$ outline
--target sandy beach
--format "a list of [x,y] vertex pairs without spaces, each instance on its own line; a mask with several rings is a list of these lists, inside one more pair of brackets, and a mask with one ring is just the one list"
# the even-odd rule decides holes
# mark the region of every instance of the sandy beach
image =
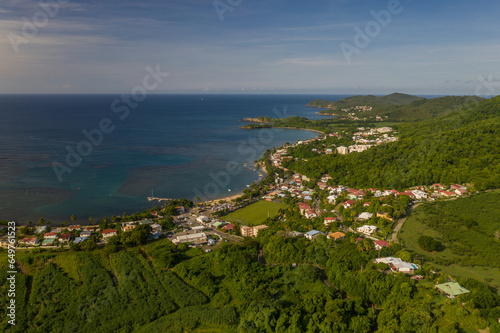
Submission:
[[[216,204],[220,201],[225,201],[229,202],[237,198],[242,196],[244,194],[242,189],[242,191],[240,193],[224,197],[216,199],[211,200],[201,201],[200,204],[211,205]],[[267,171],[266,169],[264,164],[260,165],[259,171],[265,175],[267,175]],[[256,163],[253,167],[253,168],[257,169],[257,165]]]
[[244,194],[242,191],[241,193],[226,197],[210,200],[200,202],[200,204],[209,205],[211,205],[219,203],[221,201],[225,201],[229,202],[237,198],[242,196]]
[[[220,201],[225,201],[229,202],[243,195],[243,192],[240,192],[240,193],[233,195],[216,199],[204,201],[200,202],[200,204],[211,205],[216,204]],[[275,127],[277,128],[292,129],[299,130],[303,130],[316,132],[320,134],[324,137],[325,135],[322,131],[311,129],[300,128],[286,127]],[[261,172],[266,175],[267,175],[267,171],[265,167],[265,165],[261,164],[259,170]],[[256,168],[257,164],[253,166]]]

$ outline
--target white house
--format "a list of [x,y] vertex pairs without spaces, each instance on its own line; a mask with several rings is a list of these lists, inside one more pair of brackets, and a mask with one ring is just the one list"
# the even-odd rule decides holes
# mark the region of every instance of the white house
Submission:
[[337,198],[337,196],[335,195],[331,195],[327,197],[328,204],[329,203],[334,203]]
[[83,238],[87,237],[87,238],[91,236],[92,232],[90,231],[83,231],[80,233],[80,237]]
[[38,234],[44,233],[47,229],[47,226],[37,226],[35,230],[35,233]]
[[377,227],[375,226],[369,225],[365,225],[361,227],[359,227],[358,226],[357,231],[364,234],[368,235],[372,235],[377,229]]
[[427,193],[420,190],[412,190],[411,193],[413,193],[413,194],[417,200],[423,199],[427,199]]
[[117,235],[117,230],[115,229],[107,229],[102,231],[102,235],[104,239],[107,239],[113,236]]
[[197,218],[196,220],[201,223],[205,223],[209,221],[210,219],[206,216],[202,215],[198,217]]
[[314,239],[321,234],[325,234],[321,232],[316,230],[312,230],[304,234],[307,239],[312,240]]
[[375,259],[375,262],[378,263],[382,262],[388,264],[391,269],[393,272],[412,273],[413,273],[414,270],[419,268],[417,264],[409,263],[404,261],[399,258],[391,257],[387,257],[385,258],[381,258]]
[[347,147],[343,146],[339,146],[338,148],[337,146],[337,150],[338,154],[347,154],[349,153],[349,149]]
[[335,217],[325,217],[324,220],[324,225],[328,225],[333,222],[337,221],[337,218]]
[[158,224],[152,224],[151,227],[152,228],[152,232],[153,234],[157,234],[161,232],[162,230],[162,226]]
[[373,214],[368,212],[364,212],[362,213],[358,216],[359,221],[360,220],[367,220],[371,218],[372,218]]
[[309,209],[305,211],[305,217],[309,219],[310,218],[314,218],[318,216],[318,215],[314,210],[310,209]]

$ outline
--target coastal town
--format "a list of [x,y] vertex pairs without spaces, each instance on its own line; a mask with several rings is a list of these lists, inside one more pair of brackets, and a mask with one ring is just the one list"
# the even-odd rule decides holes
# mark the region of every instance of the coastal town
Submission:
[[[372,126],[352,126],[325,131],[318,137],[268,149],[260,160],[241,164],[258,172],[258,179],[237,196],[188,200],[145,196],[149,208],[141,212],[95,219],[88,217],[89,223],[72,215],[68,221],[56,224],[44,219],[19,225],[12,222],[0,227],[0,243],[18,262],[10,267],[22,277],[37,274],[30,282],[59,286],[57,280],[87,293],[87,285],[102,283],[102,287],[120,294],[127,287],[132,296],[141,290],[145,293],[136,299],[150,298],[147,302],[172,298],[177,309],[173,315],[167,315],[168,325],[173,316],[186,310],[187,317],[179,318],[179,325],[189,321],[194,314],[204,311],[206,317],[219,316],[217,327],[228,322],[223,309],[229,309],[232,323],[238,323],[232,300],[246,300],[255,294],[255,300],[270,299],[282,292],[275,288],[277,280],[287,295],[293,295],[306,284],[317,290],[306,290],[296,299],[298,305],[323,296],[326,301],[320,307],[339,308],[353,305],[356,297],[364,297],[368,309],[378,312],[395,309],[394,302],[431,301],[444,311],[463,313],[466,319],[480,320],[478,309],[489,290],[478,283],[448,270],[435,256],[443,252],[476,261],[491,262],[491,258],[471,258],[467,248],[450,244],[460,232],[475,232],[480,228],[476,218],[458,219],[459,227],[445,229],[451,237],[421,232],[431,223],[440,227],[454,221],[437,209],[449,205],[454,208],[452,215],[461,209],[460,205],[476,205],[489,195],[473,178],[468,182],[438,178],[440,182],[401,182],[358,167],[384,157],[380,156],[405,143],[407,135],[403,127]],[[366,174],[374,174],[373,178],[359,181]],[[495,241],[500,239],[500,231],[494,231]],[[37,295],[39,289],[33,288],[29,295]],[[417,219],[427,213],[432,219]],[[80,304],[80,297],[75,297],[74,304]],[[16,231],[13,236],[8,231],[14,227]],[[482,323],[473,327],[487,327]],[[393,157],[390,162],[399,164]]]
[[[323,149],[311,148],[311,152],[319,154],[345,154],[358,153],[377,145],[387,144],[398,140],[397,133],[391,127],[369,128],[360,127],[351,136],[353,144],[347,147],[333,144],[321,144],[331,137],[338,139],[350,134],[337,132],[313,139],[300,141],[273,149],[269,156],[269,161],[273,167],[283,171],[281,177],[276,172],[266,193],[253,201],[264,200],[270,202],[281,202],[285,200],[300,214],[301,219],[315,222],[316,228],[308,228],[301,224],[296,230],[290,230],[295,237],[304,237],[312,241],[322,235],[329,239],[337,241],[350,237],[351,241],[363,246],[380,251],[398,242],[397,233],[408,211],[421,202],[455,198],[468,195],[471,190],[470,184],[453,184],[446,186],[439,184],[428,186],[416,186],[403,190],[370,188],[362,189],[332,183],[332,178],[326,173],[315,184],[305,175],[290,171],[281,165],[285,161],[295,158],[288,153],[294,148],[314,143],[314,147],[320,145]],[[208,252],[220,242],[229,242],[241,243],[245,237],[257,237],[259,232],[269,227],[264,223],[250,226],[232,223],[225,220],[223,216],[251,204],[250,200],[221,200],[201,203],[192,207],[179,205],[174,208],[173,227],[166,229],[159,223],[164,217],[165,208],[148,212],[147,218],[108,225],[71,225],[49,226],[39,222],[36,226],[25,228],[26,234],[17,236],[17,247],[22,248],[70,249],[89,241],[91,237],[97,246],[104,246],[111,240],[124,233],[130,233],[137,227],[146,228],[148,241],[167,236],[174,244],[186,243],[193,247],[199,247]],[[418,268],[418,264],[388,259],[390,268],[395,271],[411,273]],[[5,247],[8,243],[6,237],[1,237],[0,245]],[[278,218],[286,225],[287,217],[283,215]]]

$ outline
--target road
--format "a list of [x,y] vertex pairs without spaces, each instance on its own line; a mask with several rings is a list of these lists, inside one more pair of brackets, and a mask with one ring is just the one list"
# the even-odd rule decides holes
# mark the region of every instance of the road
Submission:
[[394,230],[392,234],[392,242],[395,243],[399,243],[397,237],[397,235],[399,231],[403,225],[407,217],[410,215],[414,208],[415,208],[422,204],[420,203],[415,204],[417,205],[412,205],[409,210],[405,217],[399,220],[397,225]]

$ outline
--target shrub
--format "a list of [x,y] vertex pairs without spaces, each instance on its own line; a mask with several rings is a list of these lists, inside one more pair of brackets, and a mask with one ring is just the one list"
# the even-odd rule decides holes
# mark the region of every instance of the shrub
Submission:
[[435,251],[439,251],[441,248],[441,243],[430,236],[427,236],[423,235],[418,238],[418,242],[417,240],[419,246],[426,251],[430,252]]

